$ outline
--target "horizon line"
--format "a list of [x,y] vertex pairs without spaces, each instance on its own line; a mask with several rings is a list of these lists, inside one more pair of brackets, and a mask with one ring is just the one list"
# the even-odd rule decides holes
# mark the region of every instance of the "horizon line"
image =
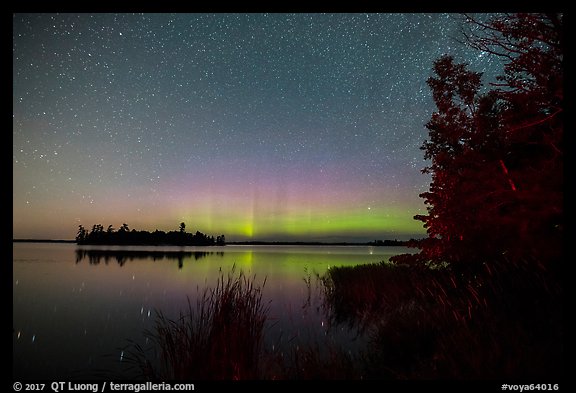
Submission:
[[[420,240],[418,239],[401,240],[395,239],[376,239],[369,241],[316,241],[312,240],[308,241],[300,240],[253,240],[231,241],[226,242],[227,245],[347,245],[345,244],[354,245],[367,245],[388,242],[394,242],[405,243],[411,240]],[[27,242],[31,243],[35,242],[40,243],[77,243],[76,239],[45,239],[23,238],[13,238],[11,242]]]

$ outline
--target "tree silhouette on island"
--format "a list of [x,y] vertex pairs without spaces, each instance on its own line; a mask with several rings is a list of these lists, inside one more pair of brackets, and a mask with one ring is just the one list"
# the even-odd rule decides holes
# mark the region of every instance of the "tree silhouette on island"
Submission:
[[171,231],[167,232],[156,230],[154,232],[144,231],[130,230],[129,226],[125,223],[116,231],[112,225],[109,225],[106,232],[101,224],[95,224],[90,231],[86,230],[81,224],[76,235],[76,243],[79,245],[167,245],[190,246],[223,246],[226,244],[225,235],[220,235],[215,238],[198,231],[193,234],[186,232],[186,224],[181,222],[177,231]]

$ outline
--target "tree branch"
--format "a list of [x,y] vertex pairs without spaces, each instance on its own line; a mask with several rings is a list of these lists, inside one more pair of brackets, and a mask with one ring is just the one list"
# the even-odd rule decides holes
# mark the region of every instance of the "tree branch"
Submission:
[[502,159],[500,159],[499,162],[502,170],[504,174],[507,179],[512,190],[513,191],[517,191],[516,187],[510,176],[507,168],[504,163]]
[[559,113],[562,112],[562,108],[559,108],[557,111],[546,117],[537,121],[527,124],[522,125],[511,129],[508,131],[513,132],[522,129],[534,126],[545,122],[549,120],[555,116]]

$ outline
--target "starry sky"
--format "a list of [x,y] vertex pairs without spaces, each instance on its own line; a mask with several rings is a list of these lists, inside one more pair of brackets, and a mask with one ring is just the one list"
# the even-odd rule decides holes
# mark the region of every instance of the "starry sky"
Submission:
[[412,217],[427,211],[419,194],[427,190],[431,179],[420,170],[427,165],[419,148],[428,135],[424,126],[435,109],[427,83],[435,59],[447,52],[489,77],[498,71],[497,59],[459,44],[463,16],[452,14],[13,14],[13,238],[73,239],[80,224],[90,229],[94,223],[117,228],[124,223],[137,230],[177,230],[180,222],[186,222],[188,232],[197,230],[212,235],[225,234],[228,240],[367,241],[377,239],[406,239],[426,236],[423,226]]

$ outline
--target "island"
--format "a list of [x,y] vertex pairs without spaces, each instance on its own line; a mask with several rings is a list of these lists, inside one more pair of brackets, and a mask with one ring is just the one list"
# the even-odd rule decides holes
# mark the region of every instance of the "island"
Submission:
[[125,223],[117,230],[110,224],[105,231],[101,224],[94,224],[90,232],[81,225],[79,227],[76,238],[77,245],[173,245],[184,246],[223,246],[226,244],[225,235],[209,236],[197,230],[194,234],[186,232],[186,224],[181,222],[178,230],[168,232],[156,230],[152,232],[132,229]]

